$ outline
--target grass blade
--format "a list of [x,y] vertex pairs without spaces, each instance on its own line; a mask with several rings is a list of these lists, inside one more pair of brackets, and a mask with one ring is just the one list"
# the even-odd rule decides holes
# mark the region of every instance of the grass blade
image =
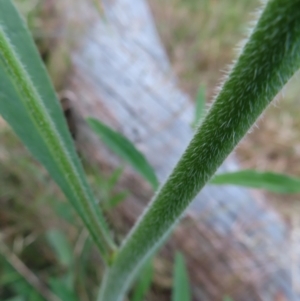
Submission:
[[134,146],[132,142],[125,137],[119,133],[113,130],[98,120],[92,118],[88,118],[87,121],[89,125],[94,131],[111,150],[121,158],[128,163],[142,176],[146,179],[155,191],[158,186],[158,181],[156,177],[155,173],[152,167],[148,162],[144,155]]
[[17,296],[9,299],[7,299],[3,301],[25,301],[25,298],[21,296]]
[[73,259],[72,247],[63,232],[58,230],[50,230],[46,232],[46,237],[50,245],[54,251],[58,260],[61,265],[67,268],[71,268]]
[[18,292],[24,296],[27,295],[32,295],[28,298],[31,300],[40,301],[44,300],[51,301],[63,301],[50,290],[47,287],[16,255],[12,252],[0,238],[0,255],[6,260],[9,265],[7,268],[10,272],[12,270],[17,272],[20,277],[19,280],[17,279],[11,283]]
[[104,219],[87,183],[82,167],[77,155],[57,98],[31,37],[22,20],[11,1],[0,1],[0,113],[27,147],[39,161],[43,164],[71,202],[84,222],[104,258],[109,258],[114,246]]
[[106,185],[107,190],[110,191],[115,187],[117,183],[120,179],[123,173],[125,167],[121,166],[112,172],[112,173],[105,183]]
[[194,121],[192,124],[192,127],[196,129],[199,124],[202,120],[204,116],[205,111],[206,97],[206,91],[205,86],[200,86],[200,87],[197,94],[196,101],[196,107]]
[[103,206],[105,209],[106,210],[111,210],[126,199],[128,197],[129,193],[127,191],[123,191],[121,192],[111,196],[104,202]]
[[289,194],[296,193],[300,193],[300,179],[295,177],[287,176],[289,175],[275,173],[271,172],[261,172],[254,170],[241,170],[241,171],[226,173],[219,174],[214,176],[210,183],[210,184],[223,185],[234,185],[243,186],[251,188],[264,189],[272,192],[279,193]]
[[131,301],[143,301],[145,297],[145,296],[150,289],[153,277],[153,262],[154,261],[150,260],[144,265],[144,267],[139,276],[139,279],[135,287]]
[[52,278],[51,280],[50,278],[49,284],[54,293],[62,300],[73,301],[79,301],[79,300],[74,292],[71,291],[65,284],[61,279],[56,278]]
[[183,255],[180,253],[176,253],[175,258],[174,270],[173,277],[174,277],[173,284],[172,301],[191,301],[191,297],[189,281],[187,272]]

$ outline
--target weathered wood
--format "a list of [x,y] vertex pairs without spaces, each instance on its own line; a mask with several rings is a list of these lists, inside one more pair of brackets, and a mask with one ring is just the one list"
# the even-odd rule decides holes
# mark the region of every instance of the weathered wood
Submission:
[[[143,152],[154,167],[160,180],[164,181],[186,147],[193,134],[190,124],[193,118],[194,107],[187,96],[179,90],[166,55],[155,29],[149,9],[144,1],[122,0],[103,0],[104,19],[101,19],[99,13],[92,4],[87,1],[77,2],[63,11],[66,22],[81,30],[77,49],[71,53],[72,71],[70,75],[68,87],[73,108],[77,116],[77,137],[78,147],[93,162],[112,167],[118,165],[118,159],[106,149],[84,123],[84,118],[92,116],[100,119],[125,135]],[[299,296],[293,291],[291,278],[289,252],[291,245],[289,241],[289,230],[276,213],[259,198],[248,190],[230,186],[219,187],[207,185],[190,206],[163,253],[168,256],[178,249],[185,253],[193,286],[194,300],[222,300],[223,295],[230,295],[235,301],[280,300],[298,300]],[[123,184],[132,189],[132,194],[128,200],[116,208],[113,213],[116,227],[125,231],[132,225],[146,204],[150,193],[149,187],[128,168]],[[238,166],[232,155],[220,169],[225,170],[235,170]]]

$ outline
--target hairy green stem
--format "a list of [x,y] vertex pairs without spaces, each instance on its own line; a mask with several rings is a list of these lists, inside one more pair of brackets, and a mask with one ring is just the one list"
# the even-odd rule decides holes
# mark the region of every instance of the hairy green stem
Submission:
[[242,50],[239,58],[236,62],[209,112],[179,162],[166,182],[160,189],[151,203],[125,240],[116,256],[113,264],[107,272],[100,291],[99,300],[104,301],[119,301],[130,284],[142,264],[161,244],[166,236],[174,227],[188,205],[246,133],[269,103],[283,87],[300,66],[300,0],[271,0],[265,6],[256,25]]
[[77,210],[94,240],[102,255],[107,263],[115,249],[112,239],[110,238],[108,229],[103,216],[100,212],[97,204],[92,195],[84,185],[70,156],[46,108],[43,103],[39,94],[28,74],[22,64],[13,46],[0,25],[0,57],[6,69],[30,116],[53,157],[60,168],[72,190],[76,200],[73,205]]

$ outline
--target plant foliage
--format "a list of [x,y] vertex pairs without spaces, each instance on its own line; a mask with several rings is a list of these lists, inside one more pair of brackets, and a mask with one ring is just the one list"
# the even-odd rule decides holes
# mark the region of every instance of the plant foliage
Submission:
[[33,41],[20,16],[11,2],[0,0],[0,7],[0,113],[31,152],[46,168],[78,212],[95,241],[104,258],[108,260],[110,253],[114,246],[104,219],[87,183],[83,169],[77,155],[58,101],[43,64],[35,47]]
[[295,177],[287,176],[289,175],[275,173],[271,172],[261,172],[254,170],[242,170],[240,171],[234,172],[215,175],[210,182],[211,184],[224,185],[235,185],[247,187],[251,188],[264,189],[272,192],[279,193],[287,193],[285,194],[300,193],[300,179]]

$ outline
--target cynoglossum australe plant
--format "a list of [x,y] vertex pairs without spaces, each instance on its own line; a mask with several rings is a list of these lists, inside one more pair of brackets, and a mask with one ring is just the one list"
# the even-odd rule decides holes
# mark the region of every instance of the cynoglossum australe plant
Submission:
[[[100,292],[99,299],[103,301],[117,301],[122,299],[124,293],[142,264],[161,244],[178,221],[184,210],[247,131],[270,101],[299,67],[300,63],[300,1],[271,0],[266,5],[258,22],[212,107],[183,156],[166,183],[160,188],[153,201],[114,256],[105,276]],[[36,59],[37,54],[25,29],[10,2],[5,0],[0,0],[0,47],[1,61],[0,78],[1,91],[0,98],[0,111],[31,151],[47,168],[71,201],[85,222],[88,229],[105,257],[109,257],[109,252],[114,249],[111,240],[106,233],[98,208],[86,184],[83,173],[77,158],[53,92],[40,62]],[[108,247],[103,248],[101,242]]]
[[89,231],[105,260],[108,261],[110,256],[114,249],[113,243],[103,217],[86,181],[85,176],[68,131],[59,105],[51,84],[29,34],[16,10],[10,1],[0,0],[0,7],[0,92],[0,112],[36,158],[40,160],[64,192],[79,214]]
[[142,263],[157,249],[176,224],[187,206],[209,179],[224,160],[250,128],[265,108],[300,66],[300,1],[270,0],[265,5],[256,24],[231,71],[221,89],[214,103],[179,162],[164,185],[159,190],[149,206],[126,238],[119,250],[112,265],[107,272],[103,281],[98,300],[104,301],[119,301],[128,287]]

